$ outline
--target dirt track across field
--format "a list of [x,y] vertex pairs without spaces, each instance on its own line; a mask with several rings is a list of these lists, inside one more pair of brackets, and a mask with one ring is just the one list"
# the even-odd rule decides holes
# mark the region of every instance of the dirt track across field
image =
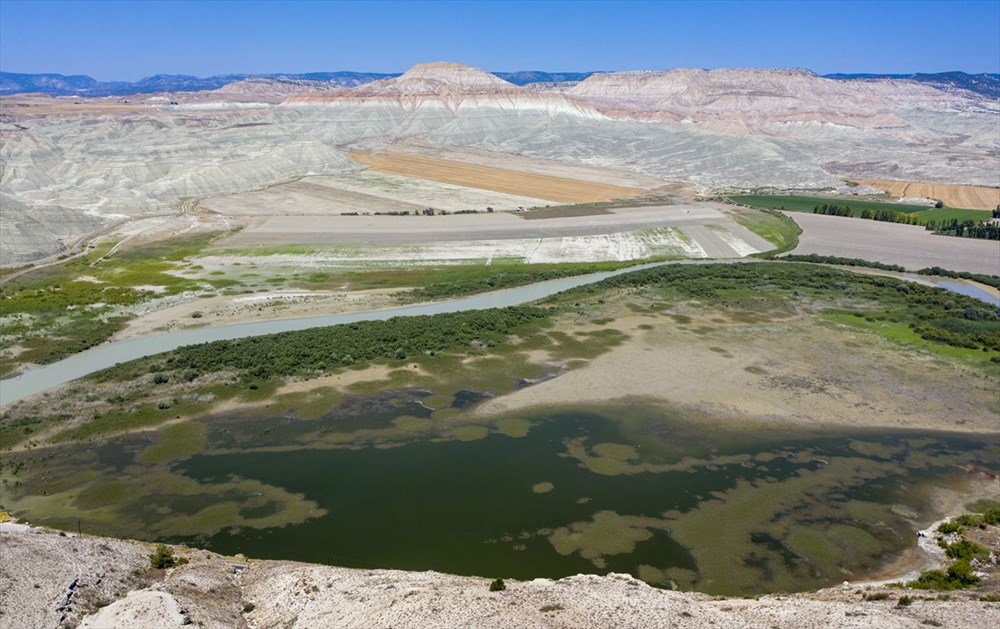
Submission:
[[859,184],[883,190],[895,197],[923,197],[941,200],[944,204],[950,207],[970,209],[992,210],[1000,205],[1000,188],[993,187],[953,184],[929,183],[898,181],[874,180],[854,180]]
[[366,165],[376,171],[519,195],[539,198],[561,203],[578,203],[610,200],[637,196],[643,193],[641,189],[549,175],[545,175],[411,154],[388,152],[384,153],[353,153],[349,156],[356,162]]

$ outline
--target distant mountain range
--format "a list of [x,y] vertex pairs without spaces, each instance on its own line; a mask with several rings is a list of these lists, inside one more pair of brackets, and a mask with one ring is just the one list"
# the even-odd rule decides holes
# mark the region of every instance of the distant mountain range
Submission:
[[191,92],[217,89],[231,83],[248,79],[297,80],[322,81],[349,87],[400,75],[343,71],[339,72],[319,72],[299,74],[228,74],[202,78],[184,75],[156,75],[133,82],[114,81],[102,82],[85,75],[31,74],[0,72],[0,95],[20,93],[42,93],[53,96],[85,96],[89,97],[120,96],[161,92]]
[[957,72],[901,74],[869,74],[865,73],[857,74],[829,74],[824,77],[839,80],[896,79],[910,80],[931,85],[941,89],[962,89],[977,93],[992,98],[1000,98],[1000,74],[983,73],[979,74],[971,74]]
[[[333,85],[352,87],[377,80],[398,77],[400,73],[375,73],[339,71],[295,74],[228,74],[201,78],[192,76],[159,74],[133,82],[118,81],[102,82],[85,75],[31,74],[0,72],[0,95],[23,93],[41,93],[53,96],[84,96],[88,97],[121,96],[162,92],[192,92],[218,89],[231,83],[248,79],[260,79],[281,81],[298,80],[327,82]],[[824,75],[823,77],[838,80],[905,79],[927,84],[946,90],[963,89],[992,98],[1000,98],[1000,74],[969,74],[962,72],[894,74],[840,73]],[[582,81],[596,72],[568,72],[516,71],[512,72],[492,72],[495,76],[517,85],[536,83],[570,83]]]

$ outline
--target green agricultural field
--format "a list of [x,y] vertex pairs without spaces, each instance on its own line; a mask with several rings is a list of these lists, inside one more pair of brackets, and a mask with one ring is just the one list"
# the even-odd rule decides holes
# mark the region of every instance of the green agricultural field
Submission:
[[734,195],[727,198],[730,202],[755,208],[774,209],[801,212],[812,212],[815,206],[824,204],[849,206],[857,217],[864,208],[875,210],[881,209],[890,210],[918,216],[922,223],[931,220],[938,222],[951,219],[979,221],[989,219],[991,215],[989,211],[954,208],[937,208],[921,205],[902,204],[870,200],[860,197],[821,197],[790,195]]
[[928,208],[920,212],[912,212],[924,221],[935,221],[940,224],[940,223],[954,219],[961,221],[972,220],[976,222],[983,221],[991,218],[991,212],[982,210],[948,208]]

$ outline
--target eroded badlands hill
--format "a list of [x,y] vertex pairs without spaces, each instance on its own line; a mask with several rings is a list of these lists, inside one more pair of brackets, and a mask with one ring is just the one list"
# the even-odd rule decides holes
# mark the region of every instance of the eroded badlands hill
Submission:
[[800,71],[728,70],[598,74],[571,88],[533,89],[516,86],[486,72],[454,63],[420,64],[403,75],[354,87],[315,92],[310,82],[246,81],[214,92],[149,96],[126,102],[121,99],[49,99],[42,97],[5,97],[0,103],[0,266],[19,265],[57,252],[91,230],[132,217],[175,213],[206,196],[255,190],[308,175],[353,173],[363,168],[347,156],[414,141],[439,147],[458,147],[632,171],[701,192],[728,186],[814,188],[840,186],[844,177],[996,185],[997,123],[1000,105],[969,92],[951,93],[908,81],[835,81]]

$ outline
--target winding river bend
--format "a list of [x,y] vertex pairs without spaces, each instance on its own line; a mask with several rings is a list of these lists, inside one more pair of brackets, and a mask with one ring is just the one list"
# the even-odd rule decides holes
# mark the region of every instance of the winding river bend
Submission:
[[385,320],[395,317],[429,315],[515,306],[541,299],[563,291],[598,282],[611,277],[667,264],[663,262],[655,262],[609,271],[557,279],[446,301],[369,311],[348,312],[328,315],[206,327],[120,341],[95,347],[55,363],[39,367],[0,381],[0,406],[8,405],[30,396],[118,364],[173,350],[182,346],[365,321]]
[[[95,347],[55,363],[43,366],[0,380],[0,407],[121,363],[173,350],[182,346],[365,321],[385,320],[395,317],[429,315],[521,305],[578,287],[595,283],[611,277],[668,264],[718,264],[718,260],[646,263],[616,270],[557,279],[446,301],[377,310],[206,327],[114,342]],[[1000,305],[996,297],[970,284],[937,278],[907,274],[903,279],[931,284],[947,290],[971,296],[994,305]],[[757,260],[733,259],[722,263],[753,263]],[[884,273],[898,277],[903,274]]]

